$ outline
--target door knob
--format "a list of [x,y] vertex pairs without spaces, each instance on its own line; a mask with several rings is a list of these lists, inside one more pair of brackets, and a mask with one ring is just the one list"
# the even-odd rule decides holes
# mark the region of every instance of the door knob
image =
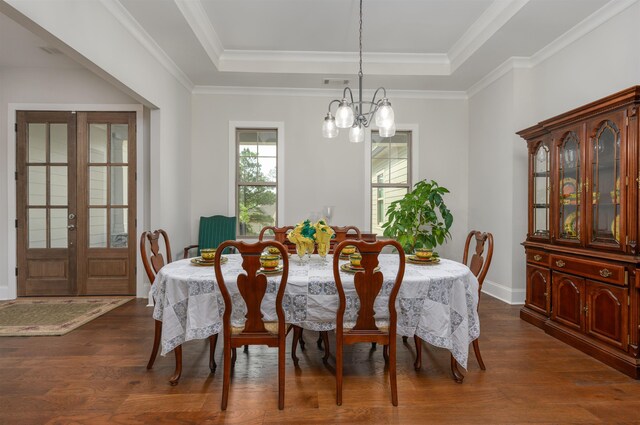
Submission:
[[66,227],[70,230],[75,230],[75,225],[71,224]]

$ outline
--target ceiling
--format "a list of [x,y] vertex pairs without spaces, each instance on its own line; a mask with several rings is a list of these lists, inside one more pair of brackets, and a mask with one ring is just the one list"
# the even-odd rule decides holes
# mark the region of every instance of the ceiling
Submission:
[[[358,68],[358,0],[110,0],[102,2],[122,23],[126,29],[152,49],[152,53],[189,88],[205,86],[322,88],[326,78],[347,79],[355,87]],[[531,57],[592,15],[596,16],[610,0],[364,0],[363,39],[365,87],[372,88],[382,85],[391,90],[427,90],[466,91],[493,70],[512,57]],[[23,67],[30,66],[60,68],[78,66],[64,55],[47,53],[40,48],[47,44],[5,16],[0,15],[0,67]]]

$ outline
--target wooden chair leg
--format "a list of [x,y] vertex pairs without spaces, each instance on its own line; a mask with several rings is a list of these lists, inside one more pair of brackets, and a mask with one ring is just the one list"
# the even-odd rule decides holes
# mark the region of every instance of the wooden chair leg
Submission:
[[230,350],[232,350],[231,359],[231,367],[234,367],[236,362],[237,356],[237,351],[235,347]]
[[155,320],[155,324],[154,339],[152,351],[146,368],[150,369],[153,367],[158,351],[161,338],[162,328],[162,321]]
[[336,404],[340,407],[342,404],[342,395],[343,373],[343,344],[341,341],[337,341],[336,346]]
[[209,366],[211,373],[214,373],[217,367],[215,360],[215,351],[217,343],[218,335],[219,334],[214,334],[209,337],[210,347],[210,353]]
[[408,341],[408,337],[406,336],[402,336],[403,343],[406,344]]
[[377,348],[377,343],[373,342],[371,344],[371,350],[375,351]]
[[383,357],[385,361],[385,363],[389,363],[389,345],[384,345],[383,348]]
[[329,340],[328,333],[327,331],[323,331],[322,333],[321,331],[321,337],[324,343],[324,351],[323,362],[327,364],[330,354]]
[[319,332],[319,333],[317,341],[317,346],[319,350],[321,350],[323,349],[322,345],[323,341],[323,337],[322,332]]
[[452,354],[451,356],[451,369],[455,382],[460,383],[462,383],[464,379],[464,375],[459,371],[458,364]]
[[414,339],[416,350],[416,359],[414,363],[414,368],[416,371],[421,369],[422,357],[422,340],[416,335],[414,335]]
[[294,365],[298,365],[299,360],[296,354],[298,342],[302,333],[302,328],[301,328],[297,326],[293,326],[293,337],[291,351],[291,357],[294,362]]
[[249,347],[250,346],[246,345],[244,346],[244,350],[241,351],[246,354],[249,352]]
[[230,382],[230,377],[232,364],[231,357],[231,349],[228,345],[228,341],[225,341],[223,352],[223,384],[222,393],[221,410],[226,410],[228,401],[229,390]]
[[280,411],[284,409],[285,383],[285,341],[283,337],[278,348],[278,407]]
[[473,341],[473,347],[475,355],[481,369],[482,370],[486,370],[486,368],[481,355],[479,345],[479,340],[477,339]]
[[177,385],[181,376],[182,368],[182,349],[181,344],[174,349],[175,359],[175,368],[174,375],[170,377],[169,381],[172,386]]
[[390,341],[389,345],[384,346],[388,352],[389,358],[389,372],[391,389],[392,401],[393,406],[398,406],[397,382],[396,365],[396,345],[395,341]]
[[302,328],[300,328],[299,343],[301,350],[305,351],[305,342],[303,337],[303,333],[304,329]]

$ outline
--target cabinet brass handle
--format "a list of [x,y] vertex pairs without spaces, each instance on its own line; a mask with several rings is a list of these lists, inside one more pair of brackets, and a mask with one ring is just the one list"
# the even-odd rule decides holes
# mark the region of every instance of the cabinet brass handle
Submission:
[[603,277],[607,278],[611,276],[613,273],[608,270],[609,269],[604,268],[599,271],[599,274]]
[[545,298],[548,298],[549,295],[548,292],[546,292],[543,294]]
[[584,306],[583,310],[585,314],[588,314],[589,309],[588,306]]
[[535,255],[533,256],[535,257],[533,257],[535,261],[540,261],[542,258],[542,256],[537,254]]
[[559,267],[563,267],[565,266],[565,262],[561,260],[557,260],[556,263],[557,266]]

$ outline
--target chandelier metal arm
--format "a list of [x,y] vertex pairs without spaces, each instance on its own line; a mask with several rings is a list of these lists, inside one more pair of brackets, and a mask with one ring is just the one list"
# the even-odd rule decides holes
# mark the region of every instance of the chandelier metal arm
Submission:
[[328,112],[331,113],[331,107],[334,103],[338,103],[338,105],[341,101],[337,99],[335,99],[331,101],[328,106]]

